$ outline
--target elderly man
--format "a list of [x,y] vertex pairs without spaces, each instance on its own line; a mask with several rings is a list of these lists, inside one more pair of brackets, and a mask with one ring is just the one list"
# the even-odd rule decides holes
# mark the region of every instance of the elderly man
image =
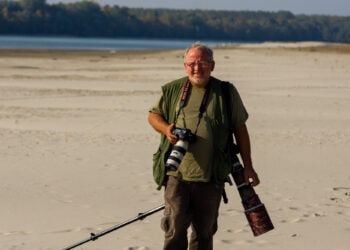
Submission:
[[[208,47],[200,43],[195,43],[186,50],[184,65],[187,76],[171,82],[162,87],[162,94],[159,100],[150,110],[148,119],[152,127],[161,134],[161,142],[158,150],[153,157],[154,164],[153,169],[154,178],[159,188],[165,186],[164,198],[165,202],[165,210],[161,225],[165,233],[164,250],[186,250],[189,246],[189,250],[213,250],[213,236],[217,230],[217,222],[219,206],[224,185],[224,181],[230,172],[232,165],[230,154],[230,137],[234,134],[244,165],[244,175],[246,183],[251,182],[254,186],[259,184],[259,179],[253,168],[250,153],[250,144],[249,135],[245,123],[248,118],[248,114],[236,89],[233,85],[210,76],[216,64],[213,58],[213,51]],[[174,144],[178,141],[178,137],[172,133],[175,128],[189,129],[195,134],[197,139],[189,144],[187,151],[178,167],[169,167],[165,164]],[[191,226],[192,231],[189,244],[187,237],[187,229]],[[227,84],[227,88],[222,87]]]

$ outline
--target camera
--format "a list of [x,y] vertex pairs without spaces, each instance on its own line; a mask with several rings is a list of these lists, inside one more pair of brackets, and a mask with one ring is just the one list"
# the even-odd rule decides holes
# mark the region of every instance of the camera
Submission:
[[194,142],[196,139],[196,135],[192,133],[190,129],[180,128],[176,128],[171,132],[178,137],[178,141],[176,143],[173,147],[171,152],[165,164],[166,169],[172,171],[176,171],[182,160],[188,148],[188,146],[190,142]]
[[179,140],[184,140],[190,142],[194,142],[196,139],[196,135],[192,133],[190,129],[182,128],[175,128],[172,132],[173,134],[177,136]]

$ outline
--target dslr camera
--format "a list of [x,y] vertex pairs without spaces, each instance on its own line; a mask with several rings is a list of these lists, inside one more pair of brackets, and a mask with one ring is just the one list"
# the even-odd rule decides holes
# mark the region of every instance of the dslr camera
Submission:
[[173,147],[171,152],[165,164],[166,170],[169,171],[176,171],[182,160],[188,148],[189,143],[194,142],[196,139],[196,135],[192,133],[190,129],[182,128],[176,128],[171,132],[178,137],[178,141],[176,143]]

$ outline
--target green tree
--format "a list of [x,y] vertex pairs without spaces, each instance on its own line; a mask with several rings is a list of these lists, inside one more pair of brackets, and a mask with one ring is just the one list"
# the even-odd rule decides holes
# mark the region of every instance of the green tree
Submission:
[[46,4],[46,0],[20,0],[19,3],[19,5],[24,9],[22,10],[26,10],[32,13],[38,10],[45,8]]

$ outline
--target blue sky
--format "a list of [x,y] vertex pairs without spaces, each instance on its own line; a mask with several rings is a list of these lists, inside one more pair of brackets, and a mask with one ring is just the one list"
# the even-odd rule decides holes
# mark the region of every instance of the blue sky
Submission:
[[[96,0],[96,2],[102,5],[108,4],[111,5],[116,5],[128,7],[155,8],[165,8],[188,9],[201,9],[224,10],[259,10],[270,11],[287,10],[292,12],[295,14],[318,14],[333,15],[350,16],[350,0],[239,0],[241,1],[233,0]],[[47,0],[48,3],[66,2],[76,2],[80,0]]]

